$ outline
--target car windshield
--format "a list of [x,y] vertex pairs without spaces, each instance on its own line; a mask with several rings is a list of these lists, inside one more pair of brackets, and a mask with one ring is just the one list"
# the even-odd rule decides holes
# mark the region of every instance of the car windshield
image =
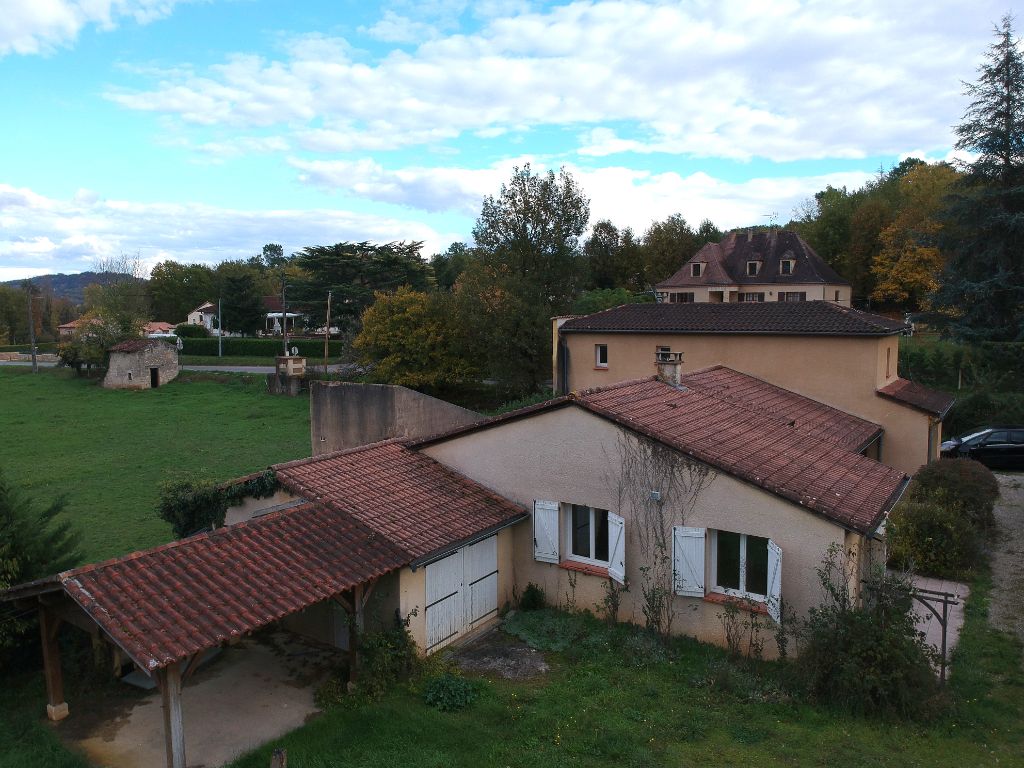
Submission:
[[971,442],[987,434],[990,430],[987,429],[979,431],[960,437],[959,439],[962,444]]

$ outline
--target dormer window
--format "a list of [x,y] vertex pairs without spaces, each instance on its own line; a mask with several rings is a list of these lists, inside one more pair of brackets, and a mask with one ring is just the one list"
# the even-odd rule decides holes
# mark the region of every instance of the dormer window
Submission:
[[780,275],[792,275],[795,264],[795,260],[791,259],[784,259],[780,261]]
[[695,262],[691,264],[691,277],[698,277],[702,276],[704,264],[700,262]]
[[755,276],[759,273],[761,265],[761,261],[746,261],[746,272],[747,276]]

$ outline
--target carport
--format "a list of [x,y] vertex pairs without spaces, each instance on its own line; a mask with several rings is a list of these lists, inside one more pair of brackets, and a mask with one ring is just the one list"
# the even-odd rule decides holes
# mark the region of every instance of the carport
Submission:
[[349,517],[308,502],[249,521],[98,564],[89,565],[9,589],[0,598],[38,608],[44,661],[48,717],[57,722],[70,714],[63,690],[58,634],[65,623],[108,641],[115,648],[115,664],[120,654],[157,682],[162,698],[167,767],[186,768],[185,743],[181,703],[182,682],[192,674],[205,653],[323,600],[342,600],[356,617],[356,628],[377,578],[403,565],[407,558],[389,542]]

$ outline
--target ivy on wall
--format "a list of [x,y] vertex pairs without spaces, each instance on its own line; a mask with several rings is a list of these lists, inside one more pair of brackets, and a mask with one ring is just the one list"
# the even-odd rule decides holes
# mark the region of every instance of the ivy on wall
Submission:
[[268,470],[241,483],[219,484],[208,479],[195,476],[186,476],[169,481],[161,487],[157,511],[159,517],[171,524],[175,537],[180,539],[193,534],[223,526],[227,509],[247,498],[265,498],[273,495],[281,487],[273,470]]

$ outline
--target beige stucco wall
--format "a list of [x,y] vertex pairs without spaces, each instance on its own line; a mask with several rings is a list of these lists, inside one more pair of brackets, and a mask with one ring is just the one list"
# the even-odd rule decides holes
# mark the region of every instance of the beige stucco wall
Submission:
[[[690,292],[694,293],[694,303],[706,303],[712,300],[710,292],[721,293],[723,302],[737,302],[737,293],[764,293],[766,302],[777,301],[777,292],[806,292],[806,300],[821,300],[830,301],[845,306],[850,306],[851,296],[851,288],[847,286],[827,284],[804,284],[782,285],[774,283],[751,284],[724,286],[695,286],[664,288],[657,290],[659,294]],[[835,299],[838,290],[839,299]],[[666,297],[665,302],[671,301]],[[715,301],[720,301],[716,296]]]
[[[897,378],[898,336],[876,337],[773,336],[686,334],[570,333],[562,335],[569,353],[569,390],[579,390],[655,374],[654,353],[660,345],[683,354],[683,373],[720,363],[881,425],[885,431],[882,440],[881,461],[911,474],[928,461],[928,429],[934,420],[925,413],[877,395],[876,390]],[[594,366],[595,344],[608,344],[608,367],[600,370]],[[890,362],[886,377],[887,353]],[[937,442],[931,457],[937,455]]]
[[226,508],[225,525],[233,525],[248,520],[273,507],[295,501],[300,498],[284,489],[278,489],[272,496],[263,498],[246,497],[237,505]]
[[[626,552],[626,575],[633,588],[623,598],[618,619],[643,623],[640,568],[646,563],[638,541],[638,524],[634,510],[620,503],[619,486],[621,455],[618,427],[573,405],[425,447],[424,452],[512,500],[531,509],[535,498],[583,504],[616,511],[625,518]],[[782,591],[784,600],[801,614],[820,600],[814,571],[831,542],[844,544],[843,528],[802,508],[724,474],[718,472],[689,511],[679,499],[665,499],[666,509],[674,510],[671,524],[727,530],[772,538],[783,550]],[[533,529],[531,520],[514,528],[514,577],[520,591],[531,581],[542,587],[550,601],[562,604],[573,601],[577,608],[594,610],[606,594],[606,578],[569,571],[555,564],[536,562],[533,556]],[[698,598],[674,596],[673,605],[676,616],[673,631],[713,642],[722,642],[721,606]],[[565,528],[560,525],[562,557],[567,552]],[[765,653],[773,649],[769,638]]]

